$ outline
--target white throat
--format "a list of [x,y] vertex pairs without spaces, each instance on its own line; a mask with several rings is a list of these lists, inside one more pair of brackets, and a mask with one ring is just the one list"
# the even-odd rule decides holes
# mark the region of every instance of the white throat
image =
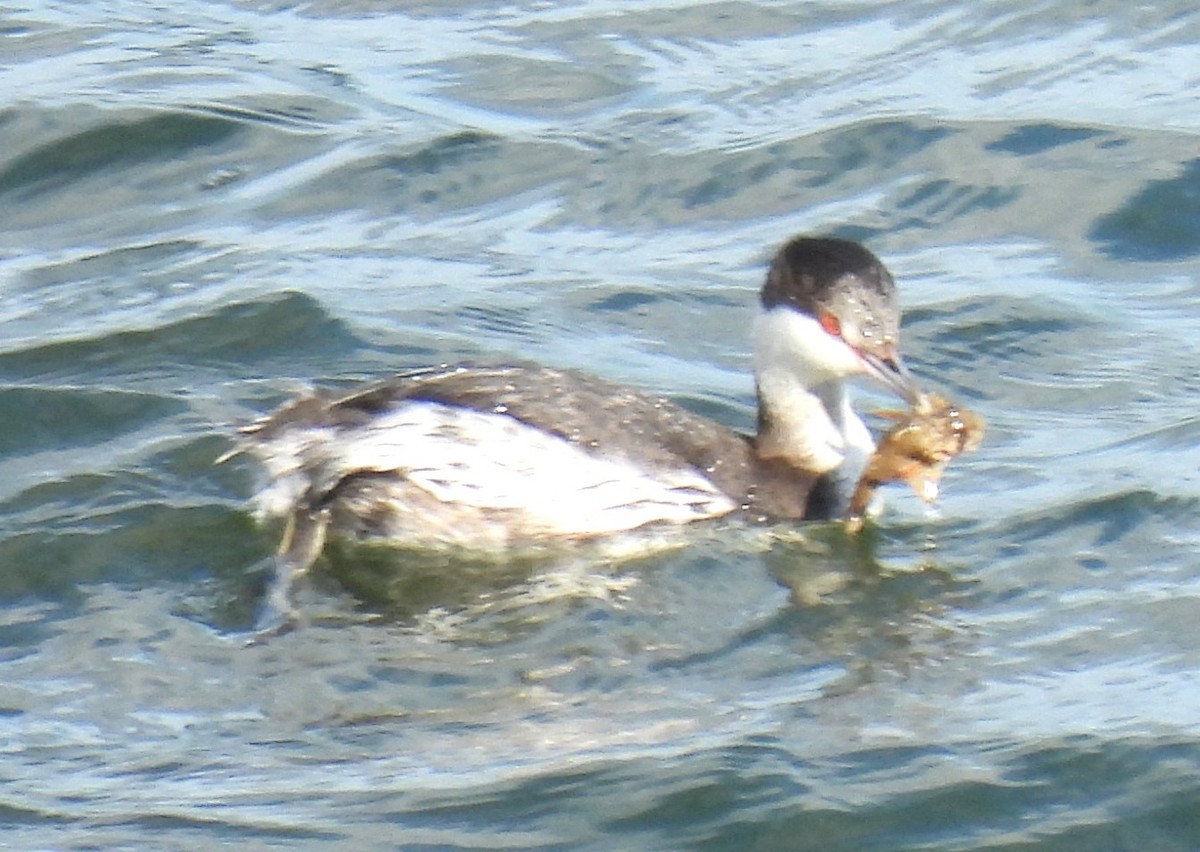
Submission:
[[815,319],[786,307],[761,312],[755,323],[755,367],[760,401],[765,418],[758,442],[759,455],[765,458],[782,458],[807,471],[822,475],[838,469],[838,479],[855,480],[874,448],[874,442],[864,423],[851,408],[845,380],[862,372],[861,360],[847,344],[824,331]]

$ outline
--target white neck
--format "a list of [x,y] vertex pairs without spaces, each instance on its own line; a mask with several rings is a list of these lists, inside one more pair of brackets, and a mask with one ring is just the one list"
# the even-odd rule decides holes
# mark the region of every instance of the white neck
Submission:
[[762,312],[755,323],[755,364],[762,419],[757,446],[761,457],[785,459],[803,470],[822,475],[839,468],[839,478],[855,479],[875,447],[867,428],[851,408],[845,380],[863,370],[857,356],[847,344],[824,331],[816,320],[786,307]]

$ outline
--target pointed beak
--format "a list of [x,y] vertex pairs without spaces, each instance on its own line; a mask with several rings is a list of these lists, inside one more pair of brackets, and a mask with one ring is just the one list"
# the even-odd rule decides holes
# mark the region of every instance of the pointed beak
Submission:
[[914,379],[901,359],[899,353],[894,344],[888,343],[873,351],[858,350],[864,365],[866,374],[873,378],[884,386],[898,395],[911,405],[917,403],[920,393]]

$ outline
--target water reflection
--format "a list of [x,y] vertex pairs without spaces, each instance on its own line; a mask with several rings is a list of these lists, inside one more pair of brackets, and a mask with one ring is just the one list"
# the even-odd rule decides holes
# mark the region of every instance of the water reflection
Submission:
[[[923,527],[912,526],[899,544],[870,525],[859,536],[848,536],[837,523],[753,528],[730,521],[687,530],[671,529],[652,541],[646,536],[564,550],[530,551],[508,559],[491,559],[459,553],[421,551],[334,539],[299,597],[309,616],[329,626],[371,619],[377,626],[456,646],[536,647],[545,665],[534,680],[558,682],[562,677],[579,677],[580,669],[632,665],[703,682],[731,669],[756,669],[763,677],[786,676],[813,695],[850,689],[876,667],[902,671],[942,652],[926,643],[929,625],[942,617],[948,594],[962,588],[967,580],[941,565]],[[816,686],[799,685],[814,676]]]
[[1186,163],[1178,175],[1168,179],[1150,182],[1120,207],[1097,220],[1089,235],[1109,257],[1125,260],[1148,261],[1179,261],[1200,255],[1200,158]]

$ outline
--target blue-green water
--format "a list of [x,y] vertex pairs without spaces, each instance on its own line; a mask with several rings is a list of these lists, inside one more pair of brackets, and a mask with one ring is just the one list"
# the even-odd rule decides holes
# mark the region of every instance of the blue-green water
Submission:
[[[117,3],[8,5],[0,9],[0,816],[4,846],[33,849],[345,848],[349,849],[1200,849],[1200,343],[1195,332],[1200,292],[1200,17],[1191,4],[638,2]],[[802,229],[861,237],[894,268],[905,302],[904,349],[920,377],[989,419],[987,442],[951,467],[937,515],[897,488],[883,523],[857,544],[818,526],[768,540],[720,525],[667,552],[622,563],[586,554],[539,566],[391,565],[395,576],[354,576],[354,557],[302,591],[313,624],[260,646],[244,647],[274,542],[246,513],[255,473],[242,459],[216,466],[233,429],[311,381],[344,382],[438,361],[519,358],[579,368],[663,392],[739,427],[753,422],[747,336],[756,290],[772,247]]]

